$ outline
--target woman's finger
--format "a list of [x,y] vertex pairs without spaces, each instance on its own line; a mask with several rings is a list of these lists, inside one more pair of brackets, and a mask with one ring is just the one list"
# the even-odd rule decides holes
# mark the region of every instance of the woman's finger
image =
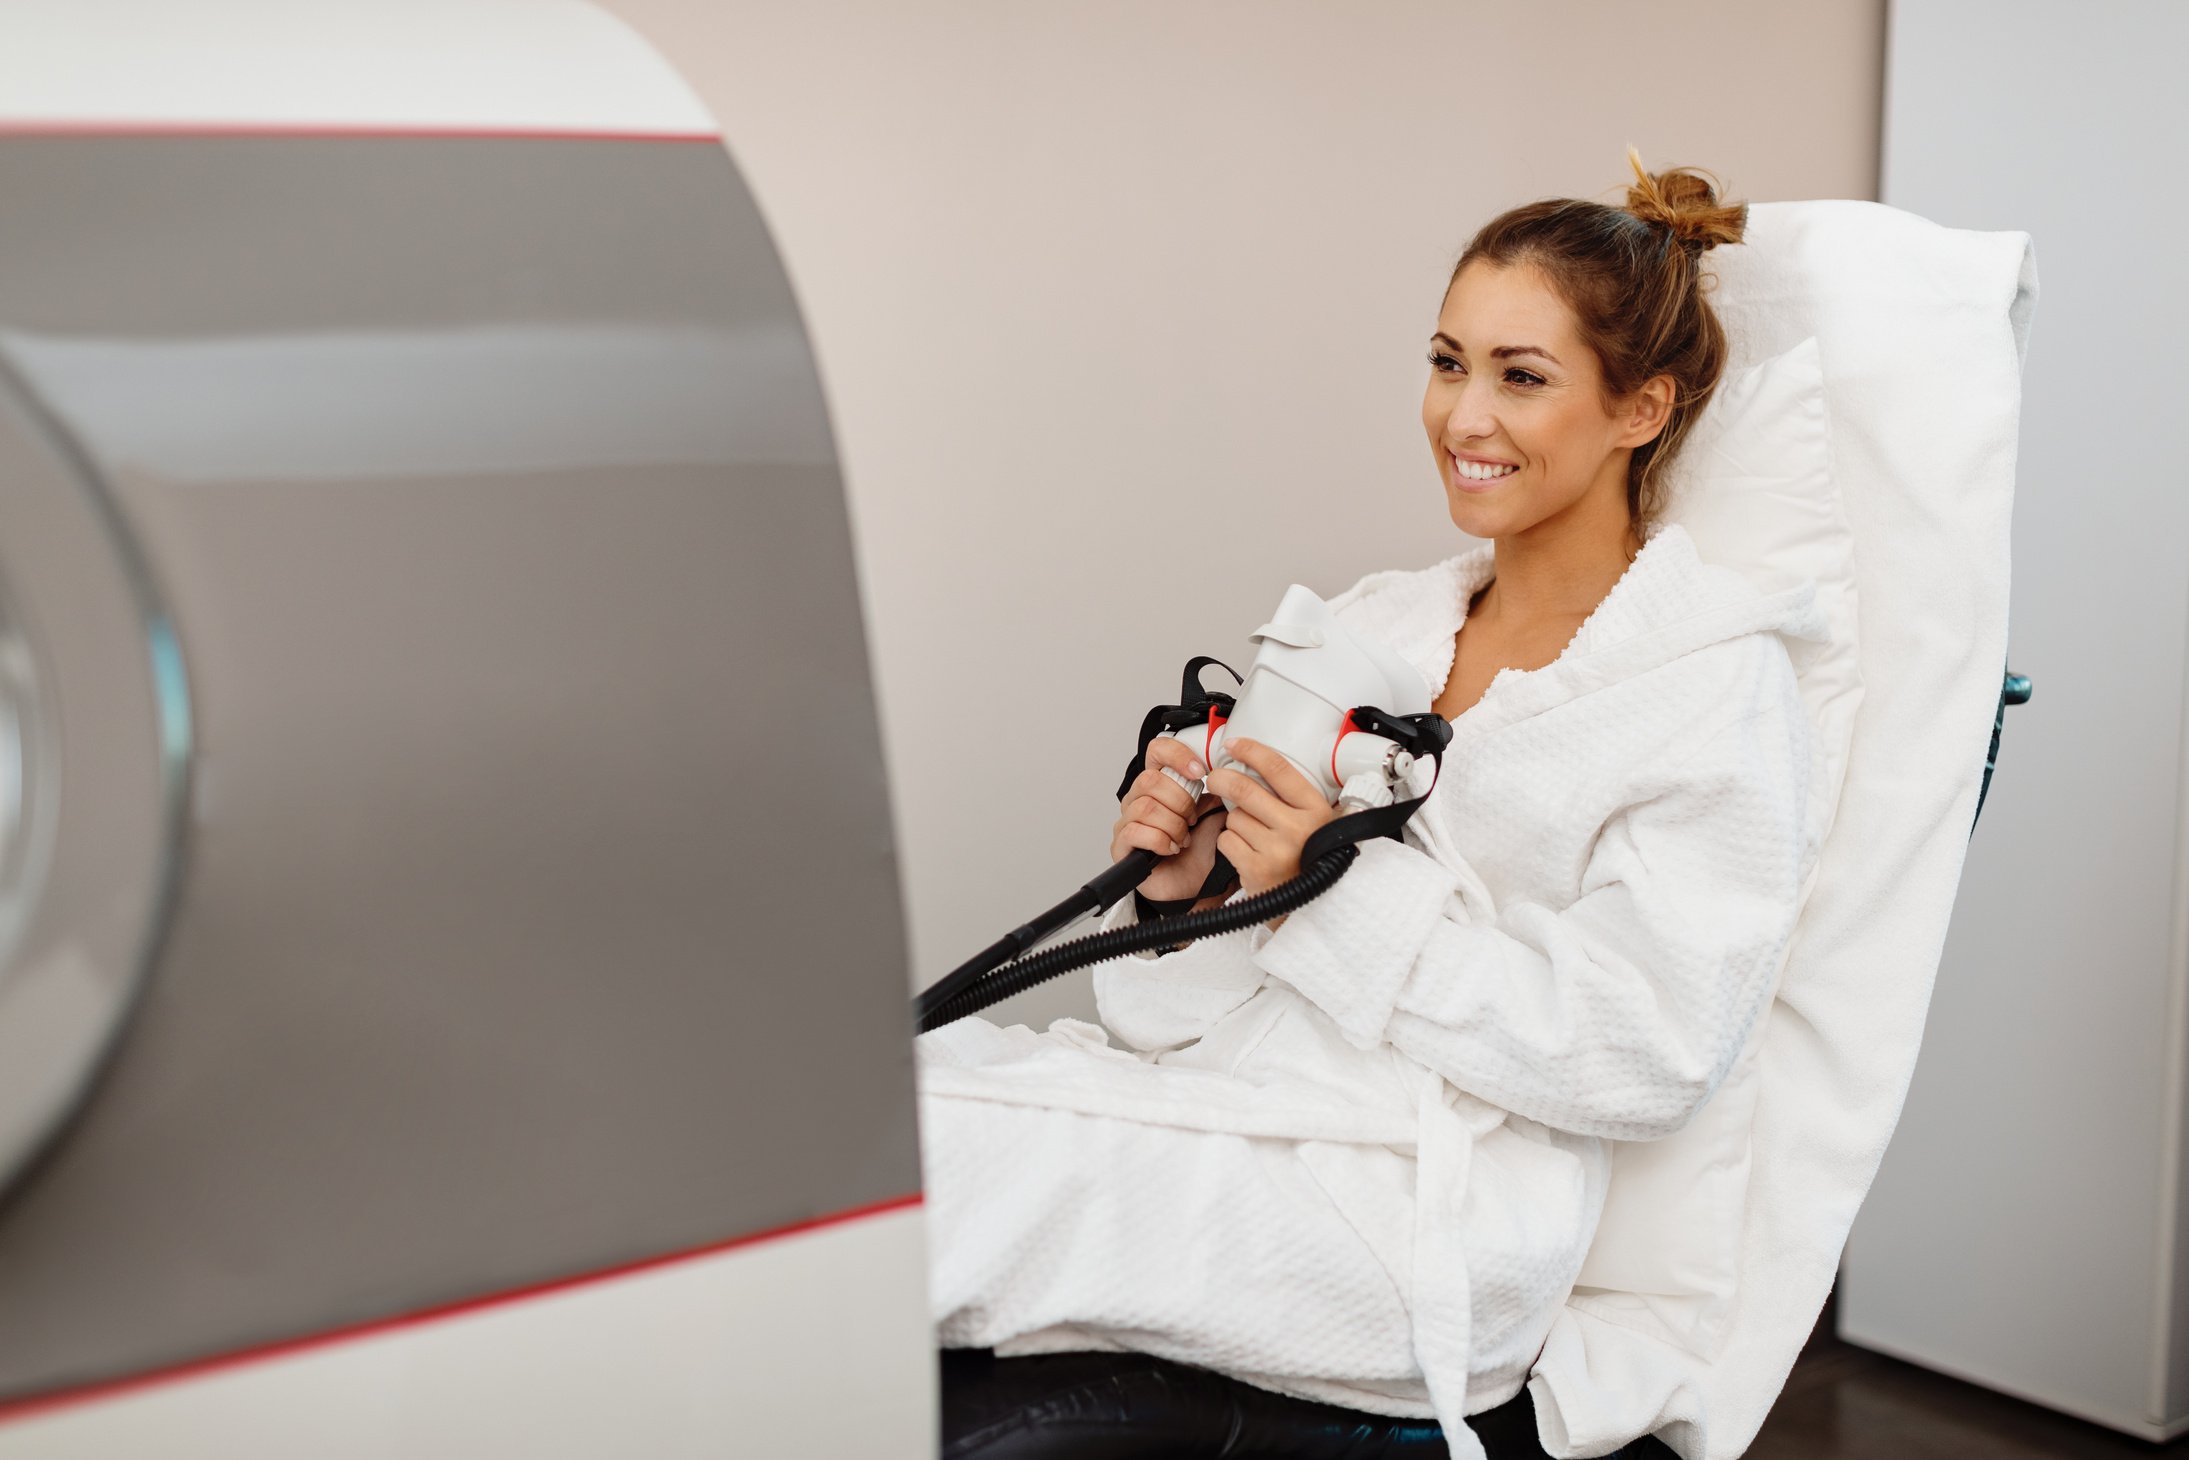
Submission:
[[1227,827],[1241,838],[1252,851],[1260,854],[1268,848],[1273,838],[1274,828],[1246,811],[1243,806],[1228,816]]
[[1140,798],[1133,802],[1126,819],[1139,824],[1151,826],[1178,842],[1185,842],[1189,831],[1188,824],[1184,816],[1147,798]]
[[1129,789],[1128,802],[1137,797],[1148,797],[1182,815],[1190,814],[1194,799],[1188,791],[1160,769],[1152,767],[1143,771]]
[[1261,783],[1243,772],[1224,768],[1211,771],[1209,779],[1210,790],[1231,803],[1235,808],[1249,812],[1265,823],[1274,822],[1282,813],[1285,804]]
[[1330,802],[1312,782],[1277,750],[1249,738],[1226,741],[1226,750],[1257,772],[1277,796],[1288,805],[1301,810],[1318,810],[1329,807]]
[[1165,855],[1171,855],[1185,847],[1190,840],[1190,832],[1181,826],[1175,829],[1156,823],[1137,821],[1128,824],[1148,829],[1157,838],[1150,846]]
[[1169,736],[1159,736],[1150,742],[1146,754],[1146,760],[1150,767],[1167,767],[1178,772],[1190,780],[1200,778],[1207,773],[1196,750],[1183,741]]
[[1140,806],[1152,806],[1183,818],[1190,816],[1194,802],[1192,797],[1174,783],[1156,773],[1162,784],[1134,790],[1128,796],[1121,809],[1122,814],[1133,815]]
[[[1177,841],[1158,829],[1143,822],[1132,822],[1121,828],[1113,840],[1113,849],[1122,843],[1125,847],[1150,851],[1164,857],[1175,855],[1181,848]],[[1113,855],[1113,861],[1121,859],[1121,854]]]

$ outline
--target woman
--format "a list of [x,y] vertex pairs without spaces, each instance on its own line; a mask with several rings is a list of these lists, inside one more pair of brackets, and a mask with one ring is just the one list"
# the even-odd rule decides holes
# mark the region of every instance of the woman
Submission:
[[[1044,1035],[969,1019],[920,1041],[935,1309],[944,1343],[1015,1352],[1118,1347],[1201,1364],[1269,1388],[1383,1413],[1440,1418],[1457,1453],[1476,1453],[1459,1419],[1515,1396],[1580,1270],[1603,1200],[1613,1142],[1670,1135],[1710,1099],[1768,1001],[1818,837],[1807,808],[1812,736],[1783,639],[1823,633],[1811,586],[1763,595],[1732,571],[1700,563],[1684,530],[1658,522],[1662,473],[1722,373],[1725,338],[1702,293],[1701,253],[1739,238],[1746,214],[1690,169],[1648,176],[1630,152],[1637,179],[1623,208],[1565,199],[1516,208],[1480,230],[1454,270],[1432,336],[1423,421],[1456,527],[1487,543],[1425,570],[1373,574],[1333,602],[1340,616],[1416,662],[1455,731],[1435,792],[1398,841],[1372,841],[1335,888],[1276,924],[1097,967],[1102,1029],[1062,1020]],[[1235,749],[1269,784],[1217,769],[1198,804],[1153,765],[1128,789],[1110,849],[1164,855],[1142,892],[1156,901],[1192,895],[1222,851],[1246,896],[1296,876],[1306,836],[1336,814],[1279,755],[1248,743]],[[1158,740],[1153,757],[1198,778],[1184,747]]]

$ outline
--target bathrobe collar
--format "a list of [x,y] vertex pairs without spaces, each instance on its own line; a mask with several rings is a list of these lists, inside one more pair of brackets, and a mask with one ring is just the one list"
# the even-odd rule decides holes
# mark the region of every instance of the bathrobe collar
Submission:
[[[1455,720],[1455,733],[1483,733],[1627,679],[1716,642],[1759,631],[1779,632],[1803,650],[1826,639],[1826,625],[1813,580],[1733,570],[1701,561],[1689,532],[1677,523],[1663,523],[1648,536],[1636,557],[1553,663],[1538,670],[1501,669],[1479,703]],[[1472,596],[1495,576],[1494,544],[1486,542],[1426,570],[1380,575],[1367,582],[1350,615],[1395,648],[1420,671],[1434,698],[1449,680],[1458,634]]]

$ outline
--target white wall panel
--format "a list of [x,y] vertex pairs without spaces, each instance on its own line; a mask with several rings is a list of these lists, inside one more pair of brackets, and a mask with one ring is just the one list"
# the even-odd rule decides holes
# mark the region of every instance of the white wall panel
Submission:
[[2174,183],[2183,133],[2178,63],[2189,50],[2189,9],[2163,0],[2067,7],[2038,0],[1893,0],[1889,30],[1882,200],[1957,227],[2030,231],[2043,284],[2027,365],[2014,546],[2011,662],[2037,685],[2030,705],[2010,711],[1997,777],[1972,846],[1905,1115],[1849,1245],[1839,1309],[1846,1337],[2140,1434],[2174,1433],[2189,1424],[2189,1377],[2177,1287],[2183,947],[2180,935],[2184,660],[2189,611],[2189,479],[2178,442],[2189,297],[2180,255],[2189,209]]

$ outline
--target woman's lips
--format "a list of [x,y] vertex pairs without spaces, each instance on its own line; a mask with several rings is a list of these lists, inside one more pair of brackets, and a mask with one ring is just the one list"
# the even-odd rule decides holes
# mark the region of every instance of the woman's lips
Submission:
[[1468,461],[1448,452],[1451,483],[1459,490],[1473,494],[1490,491],[1517,472],[1518,468],[1510,466],[1499,469],[1494,476],[1469,476],[1468,472],[1481,472],[1488,469],[1488,464]]

